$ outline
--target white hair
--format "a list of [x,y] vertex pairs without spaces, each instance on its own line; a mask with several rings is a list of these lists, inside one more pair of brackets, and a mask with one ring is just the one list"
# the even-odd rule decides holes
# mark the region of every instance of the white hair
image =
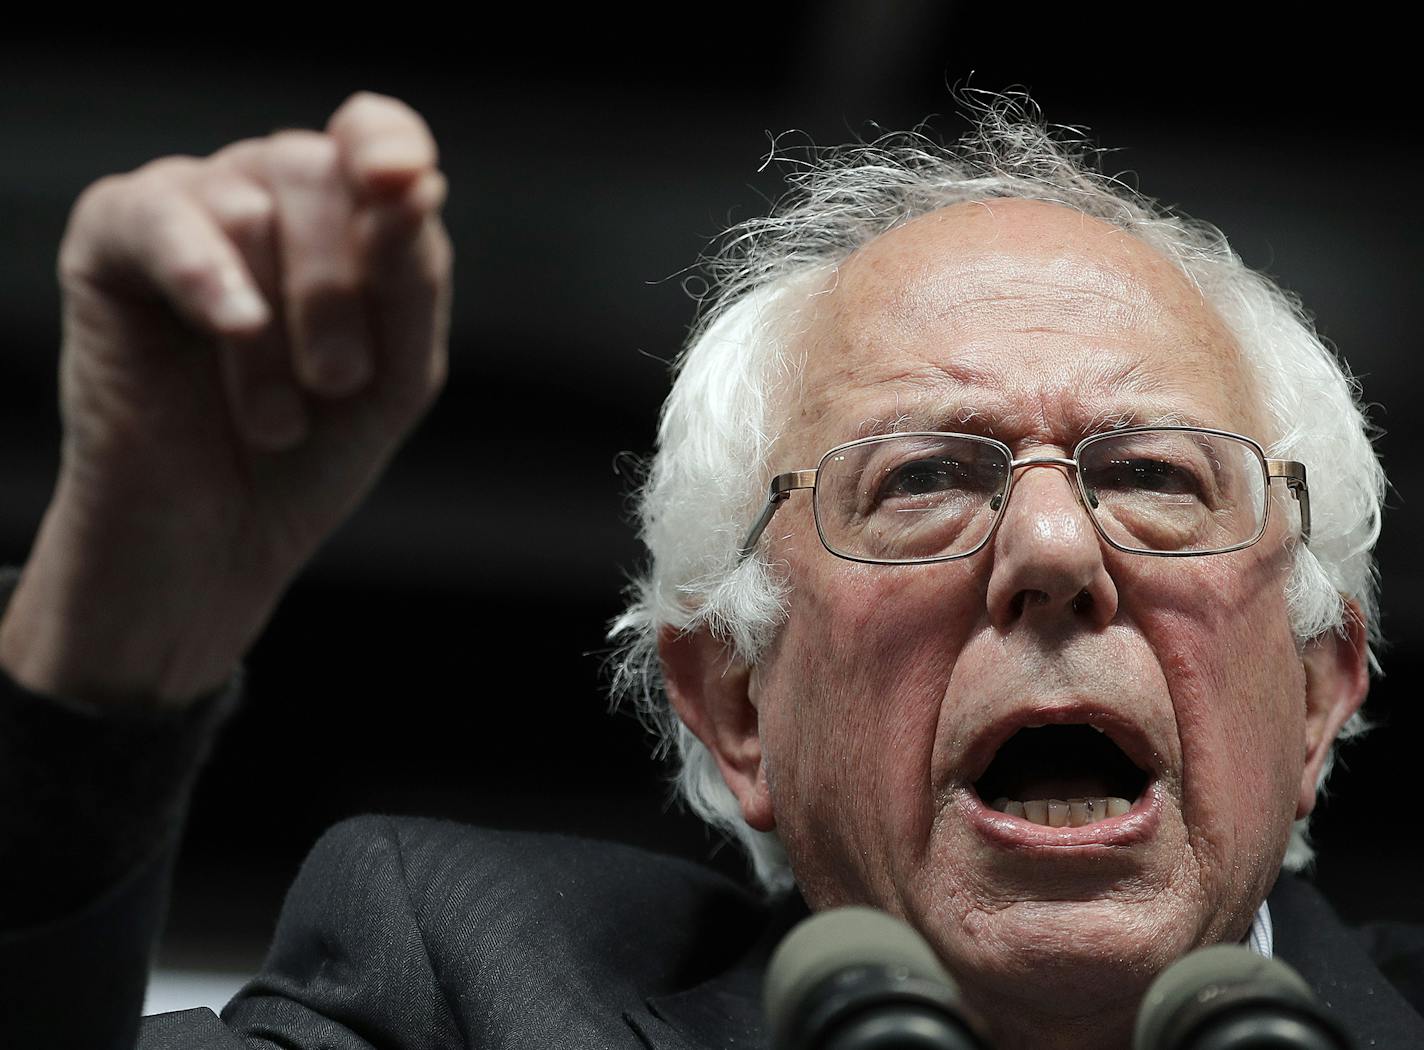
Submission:
[[[665,699],[656,647],[660,632],[708,630],[743,661],[754,663],[785,618],[786,584],[760,554],[739,561],[737,544],[761,508],[772,471],[768,454],[788,421],[783,394],[796,377],[792,321],[835,266],[879,235],[935,210],[959,203],[1011,198],[1057,203],[1125,230],[1176,263],[1228,325],[1259,381],[1269,426],[1268,455],[1307,463],[1312,513],[1310,545],[1297,545],[1285,593],[1292,627],[1299,642],[1342,628],[1354,602],[1373,642],[1378,640],[1374,555],[1385,483],[1355,382],[1322,341],[1296,298],[1242,261],[1215,227],[1180,216],[1098,170],[1096,153],[1076,129],[1048,129],[1028,100],[997,97],[977,106],[977,127],[954,146],[943,146],[918,133],[885,136],[872,143],[809,152],[791,165],[788,194],[771,213],[731,228],[706,262],[710,285],[700,298],[701,316],[675,366],[676,380],[662,411],[655,454],[640,494],[641,535],[650,557],[610,635],[621,644],[615,662],[614,697],[629,698],[676,764],[675,789],[692,811],[745,847],[757,880],[770,892],[794,881],[777,835],[750,829],[708,749],[680,721]],[[1293,830],[1283,865],[1295,871],[1312,857],[1304,819]],[[1366,728],[1358,713],[1340,734],[1344,739]]]

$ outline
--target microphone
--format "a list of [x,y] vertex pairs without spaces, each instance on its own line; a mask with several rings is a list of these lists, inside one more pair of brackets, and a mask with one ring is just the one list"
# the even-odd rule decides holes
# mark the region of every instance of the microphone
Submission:
[[1218,945],[1193,951],[1164,970],[1150,986],[1139,1009],[1133,1044],[1134,1050],[1352,1050],[1352,1041],[1320,1005],[1301,975],[1280,959],[1266,959],[1239,945]]
[[959,990],[925,941],[907,923],[871,908],[849,907],[819,913],[799,924],[780,944],[771,958],[764,986],[764,1004],[775,1050],[990,1050],[979,1024],[963,1006]]

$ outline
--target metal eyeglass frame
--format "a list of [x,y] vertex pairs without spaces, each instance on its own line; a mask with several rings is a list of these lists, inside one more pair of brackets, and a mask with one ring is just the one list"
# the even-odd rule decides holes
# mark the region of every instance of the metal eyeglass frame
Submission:
[[1072,472],[1078,497],[1085,509],[1091,506],[1091,497],[1084,486],[1079,463],[1083,450],[1092,444],[1130,434],[1149,432],[1176,432],[1197,433],[1234,439],[1250,447],[1261,462],[1268,489],[1259,529],[1253,537],[1230,547],[1203,551],[1150,551],[1124,546],[1109,536],[1091,509],[1087,514],[1101,538],[1113,548],[1128,553],[1159,557],[1209,556],[1241,550],[1258,542],[1265,532],[1270,515],[1269,483],[1275,479],[1283,480],[1300,507],[1301,542],[1309,544],[1311,522],[1306,468],[1301,462],[1268,458],[1259,443],[1244,435],[1212,428],[1173,425],[1124,428],[1089,436],[1076,445],[1071,458],[1046,456],[1015,458],[1008,446],[998,440],[977,435],[924,431],[877,435],[846,442],[825,452],[816,468],[779,473],[770,482],[766,504],[738,549],[738,564],[750,556],[779,507],[798,489],[815,489],[818,475],[828,459],[848,449],[897,437],[939,437],[964,439],[998,448],[1010,463],[1002,501],[987,532],[973,548],[962,553],[905,559],[888,559],[854,556],[834,549],[826,540],[814,502],[813,511],[819,540],[829,553],[847,560],[873,564],[921,564],[961,559],[978,553],[994,535],[1011,498],[1015,476],[1019,470],[1041,466],[1059,467]]

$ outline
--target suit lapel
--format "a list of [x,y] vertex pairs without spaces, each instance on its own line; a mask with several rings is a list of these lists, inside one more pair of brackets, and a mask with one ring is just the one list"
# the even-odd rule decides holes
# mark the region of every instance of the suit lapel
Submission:
[[761,988],[770,955],[790,928],[810,913],[798,893],[774,905],[766,931],[731,968],[691,988],[646,1000],[648,1014],[627,1016],[627,1020],[651,1050],[758,1050],[770,1044],[762,1013]]
[[705,1050],[706,1044],[689,1042],[671,1026],[649,1011],[629,1012],[625,1011],[623,1015],[625,1021],[639,1038],[646,1050]]
[[1362,945],[1312,886],[1296,877],[1283,875],[1268,898],[1273,920],[1276,954],[1297,969],[1316,993],[1323,1005],[1350,1031],[1359,1045],[1384,1050],[1424,1047],[1424,1021],[1377,968]]

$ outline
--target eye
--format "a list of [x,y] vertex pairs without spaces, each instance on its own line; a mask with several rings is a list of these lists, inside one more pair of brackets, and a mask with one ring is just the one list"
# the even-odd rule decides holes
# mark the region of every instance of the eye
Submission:
[[1085,479],[1091,492],[1106,490],[1125,492],[1149,492],[1167,495],[1200,496],[1202,487],[1194,470],[1181,463],[1163,459],[1143,457],[1115,458],[1092,469],[1090,476]]
[[970,461],[948,457],[933,457],[910,461],[888,470],[875,495],[878,502],[953,494],[977,494],[987,498],[1000,488],[1002,471],[993,462],[987,463],[982,460]]
[[961,487],[958,482],[963,466],[950,460],[937,459],[916,461],[902,465],[889,473],[881,487],[881,499],[897,496],[921,496]]

